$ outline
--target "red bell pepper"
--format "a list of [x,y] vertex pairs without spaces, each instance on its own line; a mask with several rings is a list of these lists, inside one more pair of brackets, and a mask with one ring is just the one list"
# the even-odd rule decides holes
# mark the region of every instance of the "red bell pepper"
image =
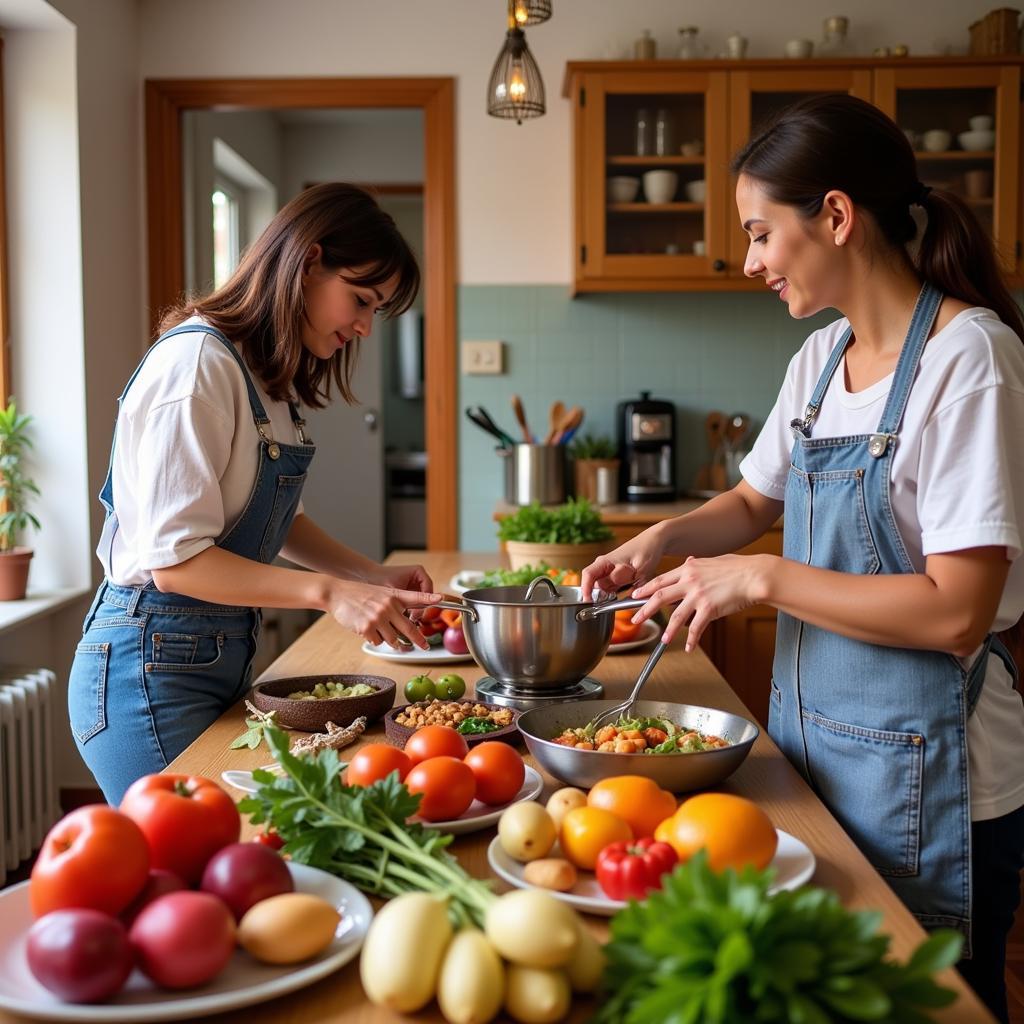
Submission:
[[672,870],[678,862],[678,857],[672,846],[648,836],[640,839],[612,843],[601,850],[596,861],[596,875],[602,889],[609,898],[618,900],[641,899],[652,889],[661,889],[661,876]]

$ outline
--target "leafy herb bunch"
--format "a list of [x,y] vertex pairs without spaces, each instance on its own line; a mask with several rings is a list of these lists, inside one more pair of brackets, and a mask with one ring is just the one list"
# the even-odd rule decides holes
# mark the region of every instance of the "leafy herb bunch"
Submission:
[[774,871],[711,872],[703,851],[663,879],[663,889],[617,912],[611,923],[611,942],[604,948],[609,961],[604,977],[607,996],[594,1019],[599,1024],[720,1024],[837,1024],[854,1021],[923,1024],[931,1020],[926,1011],[951,1004],[957,996],[933,981],[932,974],[956,962],[963,941],[956,931],[937,931],[924,941],[905,964],[886,958],[890,937],[876,933],[882,916],[878,912],[845,910],[832,891],[811,887],[768,894]]
[[577,544],[591,543],[611,539],[613,531],[602,521],[600,514],[588,500],[571,498],[562,505],[551,508],[542,506],[537,502],[521,507],[513,514],[500,521],[498,535],[500,540],[532,543]]
[[295,861],[328,871],[368,893],[388,897],[411,891],[435,892],[448,898],[448,913],[458,927],[472,922],[481,928],[487,907],[496,898],[487,884],[471,877],[446,848],[454,837],[406,820],[419,809],[420,795],[411,795],[395,773],[366,787],[343,785],[339,776],[346,766],[333,751],[324,751],[314,758],[290,755],[287,735],[272,725],[263,728],[267,743],[286,775],[280,777],[261,768],[252,772],[258,790],[238,803],[239,808],[255,824],[268,822],[284,841],[283,851]]
[[587,434],[574,440],[570,447],[570,454],[577,460],[610,460],[618,458],[618,450],[616,444],[608,437],[600,435]]
[[0,403],[0,509],[6,502],[6,508],[0,511],[0,552],[10,551],[15,547],[18,536],[31,524],[38,530],[40,526],[39,520],[27,510],[31,495],[39,495],[38,487],[25,473],[23,464],[26,452],[33,445],[27,429],[33,420],[30,416],[17,414],[15,400],[11,399],[6,409]]

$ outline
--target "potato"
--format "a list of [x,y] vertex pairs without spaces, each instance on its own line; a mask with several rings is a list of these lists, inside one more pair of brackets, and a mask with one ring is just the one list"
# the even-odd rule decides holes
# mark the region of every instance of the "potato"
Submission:
[[560,830],[563,817],[571,810],[586,805],[587,797],[583,791],[572,787],[565,787],[554,792],[546,804],[546,810],[555,823],[556,829]]
[[523,873],[525,880],[532,885],[547,889],[559,891],[568,891],[575,885],[578,879],[578,874],[575,866],[563,858],[542,858],[526,864]]
[[592,993],[598,988],[607,960],[601,945],[583,921],[579,919],[579,943],[573,957],[564,968],[573,990],[580,993]]
[[547,968],[563,966],[572,958],[580,941],[578,916],[572,908],[549,893],[539,889],[518,889],[502,895],[488,908],[485,918],[485,934],[500,955],[513,963],[531,967]]
[[526,862],[545,857],[550,851],[557,837],[556,827],[547,811],[534,801],[522,801],[507,808],[499,819],[498,834],[501,846],[508,855],[517,861]]
[[333,939],[340,917],[336,908],[321,898],[307,893],[294,892],[280,894],[257,902],[243,915],[237,930],[237,941],[250,955],[263,962],[273,964],[292,964],[311,958],[328,946]]
[[492,1020],[501,1008],[505,987],[505,969],[500,957],[482,932],[475,928],[467,927],[456,934],[447,949],[441,967],[437,989],[437,1000],[445,1020],[452,1024],[483,1024]]
[[513,964],[508,969],[505,1008],[511,1017],[522,1024],[549,1024],[562,1020],[569,1012],[571,1001],[571,989],[564,971],[526,967]]

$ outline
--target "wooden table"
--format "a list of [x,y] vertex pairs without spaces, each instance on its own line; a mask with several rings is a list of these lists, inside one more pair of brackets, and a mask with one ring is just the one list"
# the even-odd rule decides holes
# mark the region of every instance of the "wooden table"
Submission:
[[[892,936],[891,952],[904,960],[926,934],[763,731],[743,765],[721,788],[757,800],[778,827],[798,837],[810,847],[818,862],[812,884],[835,889],[848,908],[882,910],[884,930]],[[313,986],[267,1004],[215,1017],[221,1022],[318,1024],[337,1021],[382,1023],[404,1018],[366,1003],[359,981],[356,960],[337,974]],[[361,641],[325,616],[274,662],[261,678],[338,672],[382,674],[395,678],[400,688],[415,671],[361,653]],[[687,655],[676,645],[664,655],[644,693],[654,700],[676,700],[750,715],[701,651]],[[267,750],[229,750],[230,741],[244,730],[245,709],[241,704],[229,710],[167,769],[218,778],[224,769],[249,769],[267,762]],[[419,560],[431,574],[438,589],[446,590],[453,573],[464,568],[485,569],[495,566],[495,556],[420,552],[390,559],[401,562]],[[607,656],[593,673],[612,698],[626,695],[648,654],[647,650]],[[992,1019],[952,968],[940,980],[960,993],[958,1002],[935,1018],[947,1023],[978,1024]],[[495,830],[489,829],[457,839],[452,848],[465,868],[474,876],[491,877],[485,850]],[[477,665],[469,663],[456,669],[471,685],[485,673]],[[414,1018],[421,1022],[442,1020],[435,1003]],[[581,1000],[570,1020],[587,1020],[593,1007]],[[596,934],[606,935],[606,919],[587,917]],[[381,741],[384,727],[379,723],[369,730],[364,741]],[[561,784],[545,775],[545,797]],[[498,890],[508,888],[495,880]],[[246,825],[244,836],[254,830]]]

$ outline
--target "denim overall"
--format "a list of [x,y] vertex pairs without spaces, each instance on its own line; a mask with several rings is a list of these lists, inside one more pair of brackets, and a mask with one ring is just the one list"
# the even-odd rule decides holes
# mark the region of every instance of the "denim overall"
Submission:
[[[108,802],[116,807],[127,787],[140,776],[161,770],[248,690],[260,624],[258,608],[217,605],[183,595],[159,592],[152,581],[140,586],[118,586],[105,580],[99,587],[83,626],[69,681],[70,724],[80,753],[99,783]],[[303,432],[304,422],[291,402],[290,409],[301,443],[292,445],[275,442],[269,434],[270,422],[242,358],[225,335],[206,325],[182,325],[162,335],[157,344],[181,333],[198,332],[216,337],[234,357],[245,378],[251,411],[261,440],[256,480],[241,517],[216,542],[217,547],[256,562],[271,563],[282,548],[294,516],[314,447]],[[113,445],[111,463],[100,497],[108,516],[116,516],[112,483]],[[141,368],[141,362],[119,398],[119,407]],[[164,472],[175,472],[172,458]]]
[[[971,908],[971,828],[967,723],[980,694],[990,650],[1002,657],[1013,676],[1016,672],[1008,652],[991,634],[968,672],[948,653],[881,646],[851,639],[779,612],[768,733],[816,791],[864,854],[926,928],[950,926],[963,932],[969,957]],[[836,345],[816,385],[803,419],[791,422],[795,438],[785,495],[784,558],[843,573],[890,574],[914,572],[893,516],[890,491],[892,461],[907,400],[943,294],[927,283],[919,295],[881,419],[873,435],[815,438],[810,432],[832,376],[852,336],[849,328]]]

